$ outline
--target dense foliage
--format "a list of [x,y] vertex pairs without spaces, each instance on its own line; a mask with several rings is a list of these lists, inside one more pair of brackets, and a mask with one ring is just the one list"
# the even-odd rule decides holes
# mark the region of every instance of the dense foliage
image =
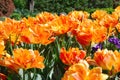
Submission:
[[[119,5],[120,1],[120,0],[72,0],[74,1],[68,0],[34,0],[35,2],[35,11],[36,9],[40,12],[45,11],[59,13],[63,12],[67,13],[73,10],[85,10],[89,8],[94,8],[92,9],[97,8],[114,8]],[[25,9],[26,7],[26,0],[14,0],[14,1],[16,8]]]
[[119,0],[115,2],[112,0],[104,0],[106,1],[102,0],[103,1],[99,0],[76,0],[72,1],[68,0],[64,1],[65,0],[34,0],[35,2],[35,7],[34,12],[31,12],[27,9],[26,4],[27,6],[26,2],[28,1],[24,0],[14,0],[14,3],[16,7],[15,11],[11,15],[10,17],[15,19],[19,19],[18,20],[24,17],[33,16],[34,16],[40,12],[44,12],[45,11],[53,13],[61,14],[62,13],[66,14],[74,10],[81,10],[86,11],[90,13],[92,13],[96,10],[100,9],[105,10],[109,13],[111,13],[115,10],[113,8],[118,5],[119,1]]

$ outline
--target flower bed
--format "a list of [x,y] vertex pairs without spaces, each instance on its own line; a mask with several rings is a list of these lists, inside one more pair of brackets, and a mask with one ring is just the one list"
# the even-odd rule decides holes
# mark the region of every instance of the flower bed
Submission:
[[104,80],[119,79],[120,65],[120,30],[120,6],[119,6],[110,14],[103,10],[97,10],[91,14],[88,13],[83,11],[72,11],[67,14],[59,14],[61,15],[54,14],[47,12],[43,12],[33,17],[24,18],[18,21],[13,19],[7,18],[6,17],[5,21],[0,21],[0,66],[1,64],[0,69],[1,70],[0,77],[2,80],[7,80],[5,79],[12,80]]

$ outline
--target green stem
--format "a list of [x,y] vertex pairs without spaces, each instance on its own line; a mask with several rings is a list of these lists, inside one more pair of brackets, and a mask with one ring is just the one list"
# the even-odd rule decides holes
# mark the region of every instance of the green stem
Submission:
[[34,67],[34,72],[32,80],[36,79],[36,69]]
[[23,79],[21,80],[25,80],[25,70],[23,68]]
[[91,44],[90,44],[87,49],[87,53],[88,55],[86,56],[90,56],[91,54],[90,50],[91,52]]

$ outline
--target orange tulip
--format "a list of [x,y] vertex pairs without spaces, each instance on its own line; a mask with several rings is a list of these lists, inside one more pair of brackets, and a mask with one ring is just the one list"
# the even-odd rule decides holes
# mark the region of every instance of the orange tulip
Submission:
[[87,75],[89,68],[89,66],[86,61],[81,61],[78,63],[74,64],[70,67],[69,68],[65,73],[62,79],[60,80],[86,80]]
[[119,33],[120,31],[120,24],[119,22],[116,26],[116,28],[118,31]]
[[113,10],[117,11],[120,11],[120,6],[118,6]]
[[3,59],[5,55],[6,55],[4,50],[5,48],[5,46],[1,45],[0,46],[0,65],[2,65],[3,67],[4,63]]
[[87,19],[88,18],[90,14],[88,12],[82,11],[73,11],[71,12],[70,13],[69,11],[68,16],[74,18],[72,19],[76,19],[80,21],[81,21],[81,20],[86,18]]
[[83,32],[79,33],[76,37],[77,40],[81,45],[86,46],[90,44],[91,41],[92,43],[92,34],[88,32],[84,33],[85,32],[81,33]]
[[82,20],[82,21],[77,29],[74,30],[73,33],[76,37],[77,41],[82,45],[85,46],[89,45],[92,39],[92,34],[90,30],[91,27],[93,23],[92,20],[88,19],[86,19]]
[[25,28],[22,32],[20,38],[21,43],[22,42],[29,43],[34,43],[35,41],[34,36],[30,29],[31,28]]
[[86,80],[106,80],[108,77],[108,75],[102,73],[102,68],[100,67],[96,67],[90,70]]
[[109,70],[111,70],[115,63],[116,59],[116,57],[113,51],[107,50],[108,49],[103,50],[97,49],[99,50],[95,52],[94,55],[94,59],[96,62],[96,64],[104,69]]
[[6,18],[5,21],[4,20],[1,24],[0,22],[0,41],[1,39],[5,41],[9,39],[10,39],[11,43],[13,43],[14,45],[15,41],[19,42],[19,35],[20,35],[22,30],[23,30],[25,26],[24,27],[25,24],[21,21],[17,21],[13,19]]
[[97,21],[94,21],[93,23],[93,27],[91,29],[93,28],[93,30],[91,30],[92,36],[92,42],[96,43],[100,43],[105,41],[106,40],[108,35],[106,34],[108,34],[107,29],[106,27],[102,26],[101,27]]
[[103,10],[98,10],[94,11],[91,15],[92,18],[100,20],[101,19],[106,15],[108,14],[107,11]]
[[33,43],[40,43],[45,45],[48,44],[52,43],[55,39],[55,38],[53,34],[53,30],[52,32],[49,28],[49,25],[39,25],[41,26],[37,25],[31,28],[32,31],[31,31],[35,39],[35,42]]
[[114,12],[112,12],[112,15],[117,19],[120,21],[119,19],[120,17],[120,6],[117,6],[114,10]]
[[13,57],[14,55],[13,59],[15,64],[19,65],[19,67],[24,69],[35,68],[42,68],[40,69],[44,68],[44,64],[43,63],[44,57],[40,56],[39,52],[35,50],[36,51],[24,49],[20,48],[21,49],[15,49],[13,52]]
[[114,26],[118,23],[118,19],[116,19],[113,15],[109,14],[107,15],[105,15],[100,21],[100,25],[102,25],[106,27],[107,28],[112,27],[116,27]]
[[0,57],[4,55],[4,52],[5,46],[0,44]]
[[63,80],[106,80],[108,77],[108,75],[102,73],[102,68],[100,67],[96,67],[90,70],[89,67],[88,63],[86,61],[82,61],[82,60],[78,63],[74,64],[70,67],[69,68],[65,73],[62,79]]
[[55,14],[54,14],[47,12],[43,12],[41,13],[37,15],[36,14],[36,18],[40,25],[41,24],[45,24],[53,20],[57,17],[59,17]]
[[114,73],[120,72],[120,51],[119,53],[116,49],[116,51],[114,51],[114,53],[116,57],[116,61],[113,63],[115,63],[113,67],[114,67],[113,72]]
[[[35,25],[34,27],[30,27],[23,30],[21,34],[20,39],[22,42],[31,43],[36,43],[45,44],[43,45],[49,44],[55,40],[55,37],[53,36],[53,32],[49,30],[48,26],[42,25]],[[47,30],[47,28],[48,28],[48,29]]]
[[60,53],[60,58],[64,64],[69,65],[71,65],[77,63],[84,58],[85,58],[86,54],[86,52],[82,50],[79,50],[79,48],[69,48],[68,52],[67,50],[66,52],[65,48],[61,48]]
[[82,46],[87,46],[91,44],[89,43],[99,43],[104,41],[105,39],[106,41],[107,35],[107,28],[104,27],[99,25],[100,24],[96,21],[93,21],[89,19],[86,19],[82,20],[82,21],[79,26],[78,28],[71,32],[73,32],[73,36],[74,34],[77,40]]
[[24,49],[20,48],[21,49],[15,49],[13,52],[13,56],[11,57],[7,57],[4,59],[5,63],[5,66],[17,72],[19,72],[17,71],[21,68],[23,69],[38,68],[43,69],[44,67],[44,62],[43,64],[44,57],[40,56],[39,52],[35,50],[36,51]]
[[[11,56],[4,50],[5,48],[5,46],[4,45],[0,45],[0,53],[1,51],[0,56],[0,65],[3,66],[10,68],[8,65],[7,67],[8,62],[7,64],[5,63],[10,61]],[[9,60],[8,61],[8,59],[9,59]]]
[[50,25],[50,30],[52,30],[55,35],[65,34],[65,33],[69,32],[77,27],[78,27],[78,22],[70,17],[65,15],[61,15],[52,21],[47,24]]

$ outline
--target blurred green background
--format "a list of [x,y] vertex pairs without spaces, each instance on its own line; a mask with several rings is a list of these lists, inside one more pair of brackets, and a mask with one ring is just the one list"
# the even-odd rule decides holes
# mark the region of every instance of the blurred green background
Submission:
[[81,10],[86,11],[91,13],[95,11],[95,10],[101,8],[99,9],[104,9],[111,13],[115,7],[118,7],[116,6],[120,5],[120,0],[34,0],[34,11],[32,12],[28,10],[27,6],[28,2],[27,1],[29,0],[13,0],[16,8],[14,12],[11,16],[11,18],[21,19],[19,18],[23,17],[34,16],[38,13],[45,11],[53,13],[55,13],[59,14],[63,12],[68,13],[73,10]]

